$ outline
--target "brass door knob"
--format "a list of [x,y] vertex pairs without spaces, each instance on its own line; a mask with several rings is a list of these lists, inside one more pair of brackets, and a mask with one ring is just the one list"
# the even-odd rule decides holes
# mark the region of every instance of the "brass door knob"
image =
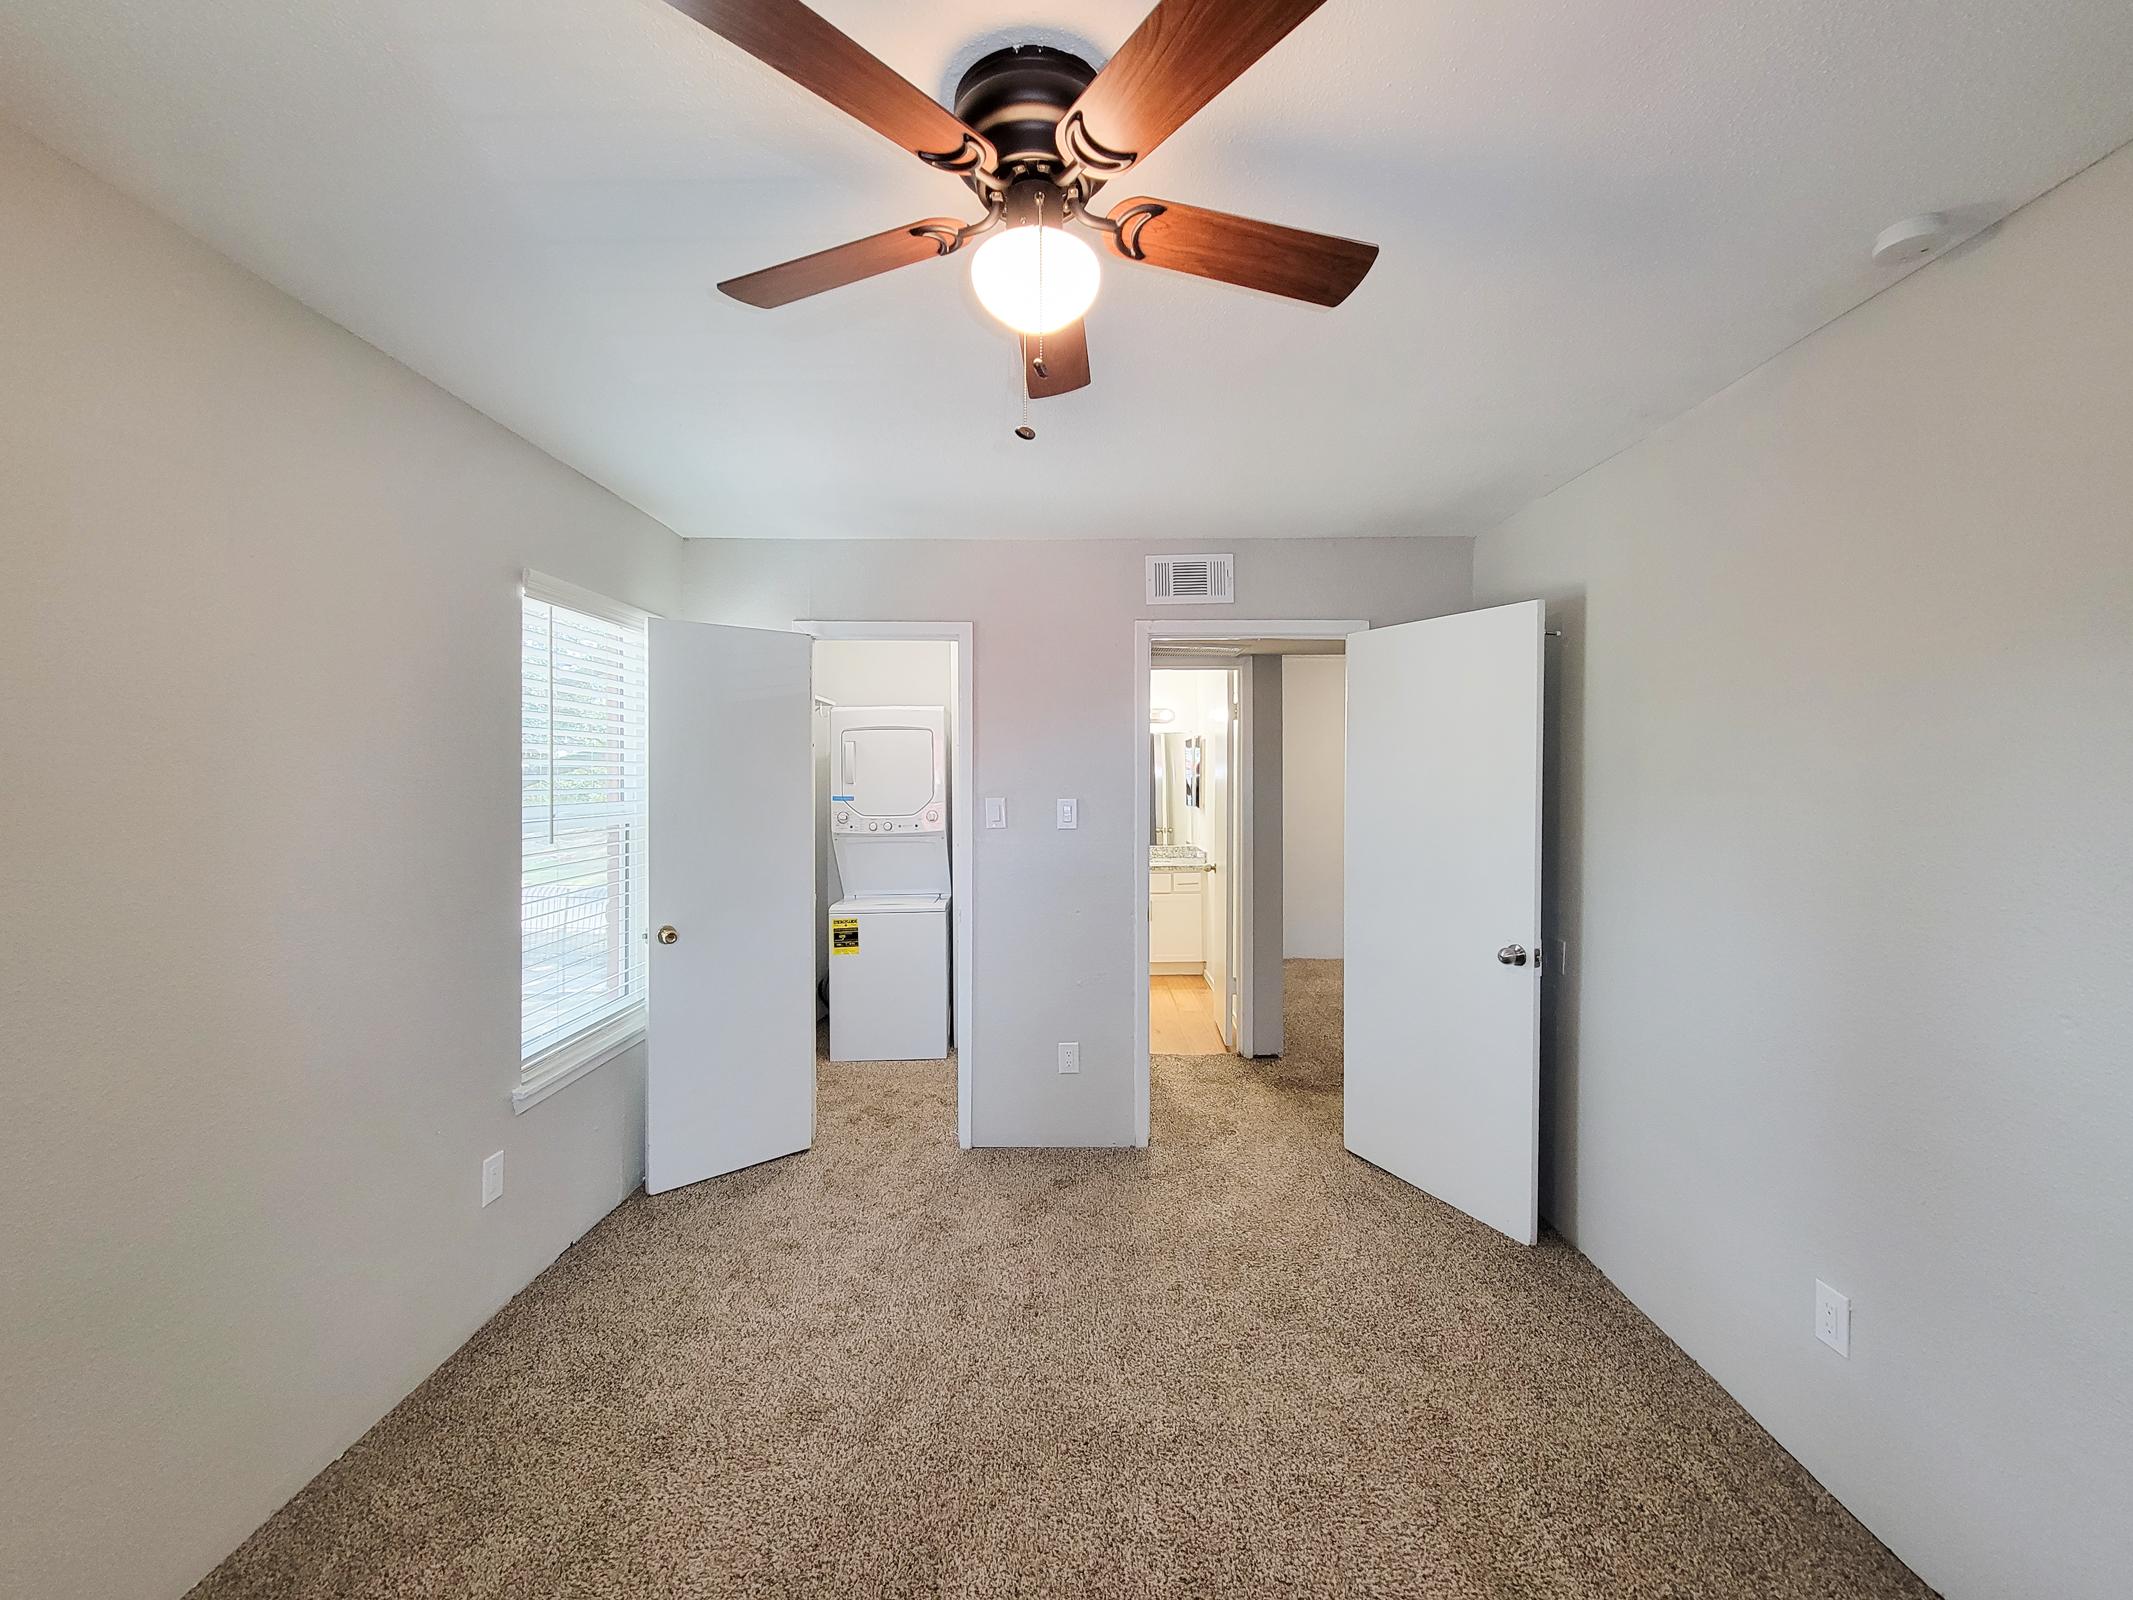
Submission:
[[678,933],[673,925],[664,925],[657,931],[657,938],[660,943],[670,946],[678,941]]

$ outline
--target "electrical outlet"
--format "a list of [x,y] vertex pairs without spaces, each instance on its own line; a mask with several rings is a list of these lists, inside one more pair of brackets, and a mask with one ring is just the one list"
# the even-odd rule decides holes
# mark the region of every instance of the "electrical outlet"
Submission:
[[985,827],[989,829],[1004,829],[1007,825],[1006,803],[1003,797],[989,797],[984,801],[985,815]]
[[504,1152],[500,1150],[485,1158],[481,1167],[481,1206],[486,1207],[500,1198],[504,1189]]
[[1062,798],[1057,801],[1057,827],[1062,830],[1078,829],[1078,801],[1074,799]]
[[1851,1318],[1851,1302],[1849,1297],[1839,1293],[1818,1278],[1815,1283],[1815,1332],[1818,1339],[1848,1359]]
[[1058,1073],[1063,1074],[1078,1074],[1080,1066],[1079,1042],[1061,1042],[1058,1046]]

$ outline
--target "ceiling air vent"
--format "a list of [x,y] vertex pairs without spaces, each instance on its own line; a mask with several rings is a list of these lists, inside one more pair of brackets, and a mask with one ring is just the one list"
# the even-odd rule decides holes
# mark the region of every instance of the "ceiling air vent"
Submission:
[[1234,556],[1229,554],[1176,556],[1150,556],[1146,562],[1147,602],[1152,605],[1185,604],[1232,604],[1234,597]]

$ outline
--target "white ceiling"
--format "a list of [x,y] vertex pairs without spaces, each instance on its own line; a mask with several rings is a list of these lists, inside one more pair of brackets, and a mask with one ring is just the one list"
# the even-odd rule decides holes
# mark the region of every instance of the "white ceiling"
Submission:
[[[1867,248],[1883,224],[1931,208],[1989,221],[2133,138],[2133,7],[2124,0],[1458,0],[1334,0],[1141,166],[1124,188],[1379,242],[1384,254],[1347,306],[1330,312],[1113,261],[1090,321],[1094,387],[1036,406],[1037,444],[1015,441],[1017,365],[1011,339],[978,310],[960,260],[932,262],[773,312],[716,296],[716,280],[933,213],[974,214],[968,194],[655,0],[7,0],[0,8],[0,108],[35,135],[687,536],[1207,536],[1473,533],[1635,439],[1890,282]],[[944,101],[963,65],[1002,42],[1054,42],[1100,59],[1127,36],[1149,0],[818,0],[827,17]]]

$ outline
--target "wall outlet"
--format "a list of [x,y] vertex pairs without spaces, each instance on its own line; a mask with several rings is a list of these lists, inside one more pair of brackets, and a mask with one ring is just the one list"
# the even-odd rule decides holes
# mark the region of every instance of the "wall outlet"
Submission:
[[1078,800],[1066,798],[1062,798],[1057,801],[1057,827],[1062,830],[1078,829]]
[[1849,1297],[1839,1293],[1818,1278],[1815,1283],[1815,1332],[1818,1339],[1848,1359],[1851,1318],[1851,1302]]
[[1006,803],[1003,797],[989,797],[984,800],[985,827],[989,829],[1004,829],[1007,825]]
[[504,1189],[504,1152],[500,1150],[485,1158],[481,1167],[481,1206],[486,1207],[500,1198]]
[[1080,1056],[1078,1042],[1061,1042],[1058,1046],[1058,1073],[1063,1074],[1078,1074],[1080,1067]]

